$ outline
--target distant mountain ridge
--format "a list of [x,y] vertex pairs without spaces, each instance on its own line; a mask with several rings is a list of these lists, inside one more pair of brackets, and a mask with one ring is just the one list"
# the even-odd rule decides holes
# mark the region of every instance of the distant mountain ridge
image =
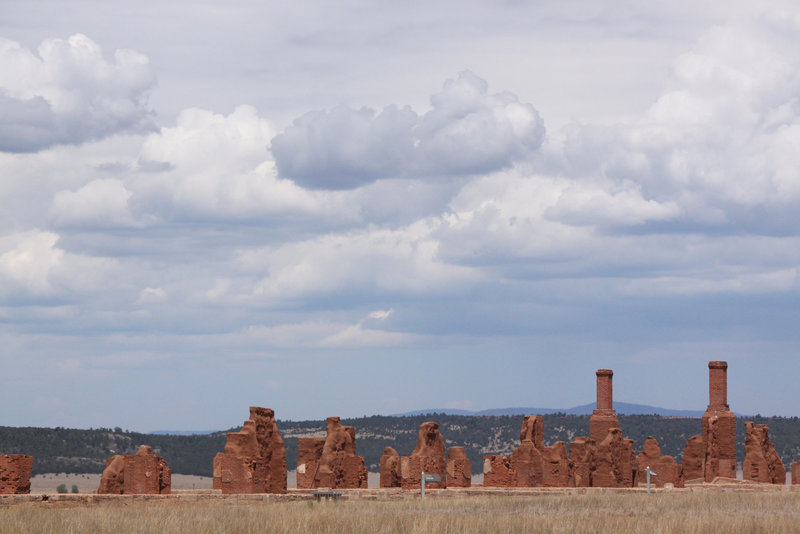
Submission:
[[[568,415],[591,415],[596,406],[593,402],[567,409],[522,407],[500,408],[477,411],[444,408],[419,410],[389,415],[393,417],[406,417],[437,413],[441,414],[471,416],[538,415],[562,413]],[[704,410],[677,410],[633,403],[615,402],[614,407],[619,415],[658,415],[664,417],[683,417],[698,418],[703,416]]]

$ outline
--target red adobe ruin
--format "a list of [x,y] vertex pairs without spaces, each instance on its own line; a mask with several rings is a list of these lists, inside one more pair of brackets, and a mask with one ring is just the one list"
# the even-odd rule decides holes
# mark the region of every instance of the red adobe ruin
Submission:
[[0,455],[0,494],[30,494],[30,481],[33,465],[33,457],[29,455],[15,454],[13,455]]
[[471,462],[467,457],[464,447],[458,446],[453,446],[448,449],[447,471],[447,478],[446,482],[448,487],[471,487]]
[[768,435],[769,429],[767,425],[760,424],[756,425],[752,422],[746,422],[745,460],[743,464],[743,478],[750,481],[784,485],[786,481],[786,470],[784,465]]
[[636,478],[638,485],[646,484],[647,476],[646,470],[648,466],[655,475],[651,475],[651,483],[656,487],[663,487],[668,483],[679,487],[680,475],[680,466],[672,456],[666,455],[662,456],[658,442],[654,437],[650,436],[645,442],[642,450],[636,458],[637,465],[636,467],[637,471]]
[[244,424],[241,431],[228,433],[224,452],[216,455],[213,462],[213,488],[221,490],[223,494],[258,493],[287,493],[287,475],[285,447],[276,423],[273,410],[260,407],[250,407],[250,417]]
[[320,448],[320,438],[303,438],[303,443],[298,442],[298,488],[329,488],[350,489],[367,488],[367,470],[363,457],[356,455],[355,431],[354,427],[341,425],[339,417],[329,417],[326,421],[327,436]]
[[543,429],[543,420],[541,416],[528,415],[524,417],[520,433],[520,446],[516,448],[510,456],[498,455],[492,455],[484,457],[484,487],[533,487],[542,486],[544,482]]
[[141,445],[135,455],[114,455],[106,460],[106,467],[103,472],[97,494],[169,494],[171,490],[171,471],[162,457],[154,454],[151,446]]
[[709,371],[709,405],[702,418],[702,433],[689,439],[684,452],[681,479],[684,482],[701,479],[706,482],[712,482],[719,477],[735,479],[737,458],[736,453],[736,419],[727,402],[727,374],[728,364],[724,361],[710,361],[708,365]]
[[589,437],[597,444],[601,443],[606,437],[610,429],[620,427],[616,412],[613,407],[613,370],[609,369],[600,369],[596,371],[597,383],[597,403],[596,408],[590,418],[590,433]]
[[440,475],[441,482],[426,483],[426,487],[435,488],[447,488],[447,465],[444,439],[440,432],[438,423],[432,422],[423,422],[420,426],[418,433],[418,439],[415,449],[409,457],[401,457],[400,465],[401,485],[402,489],[418,489],[421,485],[421,472]]

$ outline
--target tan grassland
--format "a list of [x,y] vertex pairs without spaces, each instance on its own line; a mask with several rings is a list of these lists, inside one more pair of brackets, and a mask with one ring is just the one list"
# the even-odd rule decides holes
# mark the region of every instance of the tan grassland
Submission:
[[468,532],[495,533],[595,533],[770,534],[792,533],[800,531],[800,492],[778,492],[696,491],[650,494],[606,494],[602,493],[508,496],[464,496],[386,501],[346,500],[316,503],[312,501],[275,502],[205,500],[192,502],[142,501],[87,503],[30,502],[0,507],[0,533],[142,533],[242,534],[247,533],[331,533],[376,534],[412,533],[451,534]]

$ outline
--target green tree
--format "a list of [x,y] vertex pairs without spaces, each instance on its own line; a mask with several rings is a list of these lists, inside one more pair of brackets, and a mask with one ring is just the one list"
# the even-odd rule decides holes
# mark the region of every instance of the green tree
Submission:
[[57,493],[62,494],[64,494],[68,492],[66,484],[62,484],[64,483],[60,484],[59,484],[56,489]]

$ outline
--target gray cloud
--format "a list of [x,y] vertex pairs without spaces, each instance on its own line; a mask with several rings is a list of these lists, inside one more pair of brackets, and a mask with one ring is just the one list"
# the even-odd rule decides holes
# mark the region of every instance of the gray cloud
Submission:
[[305,187],[327,189],[349,189],[386,177],[431,177],[480,174],[506,168],[539,148],[544,137],[544,123],[532,105],[523,103],[512,93],[488,94],[487,82],[467,71],[446,82],[442,91],[431,97],[431,110],[420,117],[410,108],[387,107],[378,113],[366,108],[355,110],[342,105],[329,111],[311,112],[301,117],[272,140],[271,146],[279,173]]
[[67,40],[49,39],[40,44],[37,55],[12,41],[0,38],[0,152],[33,152],[58,144],[77,144],[122,132],[138,132],[153,129],[152,112],[147,105],[147,96],[155,83],[147,58],[131,50],[116,50],[112,64],[106,61],[99,46],[85,35],[74,35]]

